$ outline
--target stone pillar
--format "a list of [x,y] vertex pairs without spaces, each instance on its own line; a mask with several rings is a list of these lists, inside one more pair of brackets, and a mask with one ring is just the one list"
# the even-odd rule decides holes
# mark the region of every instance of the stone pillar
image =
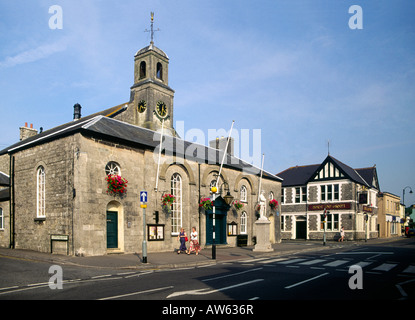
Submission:
[[255,222],[256,228],[256,234],[257,242],[253,251],[258,252],[270,252],[274,251],[274,250],[271,245],[270,240],[270,226],[271,222],[265,217],[263,216]]

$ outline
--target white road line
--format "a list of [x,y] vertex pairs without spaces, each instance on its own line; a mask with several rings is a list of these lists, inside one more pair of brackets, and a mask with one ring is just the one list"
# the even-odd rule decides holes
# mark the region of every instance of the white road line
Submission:
[[307,259],[298,258],[296,259],[288,260],[286,261],[278,262],[278,264],[290,264],[295,263],[306,260]]
[[275,262],[287,260],[289,258],[277,258],[275,259],[274,259],[263,261],[258,262],[261,264],[266,264]]
[[102,298],[97,300],[107,300],[121,298],[129,296],[136,295],[153,292],[165,290],[173,288],[173,286],[167,286],[169,287],[164,287],[152,289],[142,291],[134,292],[126,294],[114,296]]
[[240,263],[245,263],[256,262],[268,259],[270,258],[268,257],[264,258],[258,258],[246,260],[237,261]]
[[357,263],[354,263],[350,266],[354,265],[357,265],[363,268],[364,267],[373,263],[373,261],[361,261]]
[[192,290],[183,291],[175,292],[166,297],[167,299],[170,298],[179,296],[184,295],[206,295],[217,292],[235,288],[238,287],[262,281],[264,281],[264,279],[256,279],[247,282],[241,283],[234,285],[222,288],[210,290],[211,291],[205,291],[209,289],[210,288],[207,288]]
[[415,273],[415,266],[409,266],[402,272],[405,273]]
[[329,274],[327,271],[326,273],[324,273],[315,277],[309,279],[293,284],[289,286],[286,286],[285,289],[289,289],[302,284],[306,283],[310,281],[312,281],[321,277],[325,276]]
[[351,252],[338,252],[335,254],[342,255],[346,255],[363,254],[395,254],[392,252],[359,252],[353,251]]
[[319,263],[324,262],[327,260],[319,259],[315,259],[313,260],[302,262],[301,261],[300,265],[310,265]]
[[374,271],[386,271],[386,272],[391,270],[393,268],[397,266],[399,264],[392,263],[394,264],[390,263],[384,263],[372,269]]
[[332,267],[336,267],[349,262],[349,260],[335,260],[335,261],[324,264],[323,266]]
[[204,282],[220,279],[228,277],[230,277],[243,274],[250,272],[259,271],[257,270],[261,270],[264,268],[255,268],[257,269],[246,270],[246,271],[230,274],[216,277],[202,280]]

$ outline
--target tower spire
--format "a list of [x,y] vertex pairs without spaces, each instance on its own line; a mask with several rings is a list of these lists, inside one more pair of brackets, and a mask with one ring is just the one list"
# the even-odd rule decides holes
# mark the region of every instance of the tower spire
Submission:
[[149,43],[154,44],[154,32],[159,31],[161,30],[158,27],[155,31],[153,27],[154,23],[154,12],[151,12],[151,21],[150,30],[145,29],[144,33],[145,32],[150,32],[151,42]]

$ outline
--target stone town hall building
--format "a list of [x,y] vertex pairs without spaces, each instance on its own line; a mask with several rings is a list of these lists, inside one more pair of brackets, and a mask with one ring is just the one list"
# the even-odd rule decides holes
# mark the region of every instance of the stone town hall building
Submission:
[[[179,247],[177,236],[182,226],[189,234],[193,225],[198,229],[201,246],[212,244],[212,210],[200,210],[199,199],[210,196],[210,184],[216,179],[223,153],[218,149],[186,142],[179,137],[173,127],[173,107],[174,91],[169,87],[168,78],[169,57],[152,42],[137,52],[134,58],[134,82],[130,90],[130,98],[128,102],[85,117],[81,117],[81,105],[74,105],[74,120],[40,133],[27,126],[20,128],[22,140],[0,152],[0,246],[74,255],[102,255],[113,252],[135,253],[141,252],[144,233],[143,228],[143,211],[140,207],[140,190],[148,191],[145,227],[148,252],[169,251]],[[240,235],[244,235],[249,245],[255,237],[256,206],[258,198],[260,170],[228,153],[221,173],[220,194],[216,201],[216,244],[236,245]],[[266,197],[274,197],[279,200],[281,196],[281,178],[264,171],[261,185]],[[109,194],[106,178],[108,174],[118,175],[127,180],[127,192],[116,196]],[[267,214],[271,222],[270,240],[275,242],[278,215],[268,207]],[[240,211],[226,204],[223,198],[228,193],[245,204]],[[175,196],[176,202],[167,210],[161,210],[161,196],[170,193]],[[160,167],[157,152],[161,137],[160,130],[164,119],[164,135]]]

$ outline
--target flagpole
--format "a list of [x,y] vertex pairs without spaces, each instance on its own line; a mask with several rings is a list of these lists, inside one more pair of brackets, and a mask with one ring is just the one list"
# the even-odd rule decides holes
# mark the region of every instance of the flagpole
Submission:
[[234,123],[233,119],[232,123],[228,138],[222,159],[219,171],[219,174],[214,185],[213,185],[211,189],[212,195],[212,223],[213,227],[212,234],[213,232],[212,239],[212,259],[216,259],[215,229],[215,204],[216,194],[218,190],[218,185],[220,180],[220,176],[224,161],[225,157],[226,156],[229,142]]

